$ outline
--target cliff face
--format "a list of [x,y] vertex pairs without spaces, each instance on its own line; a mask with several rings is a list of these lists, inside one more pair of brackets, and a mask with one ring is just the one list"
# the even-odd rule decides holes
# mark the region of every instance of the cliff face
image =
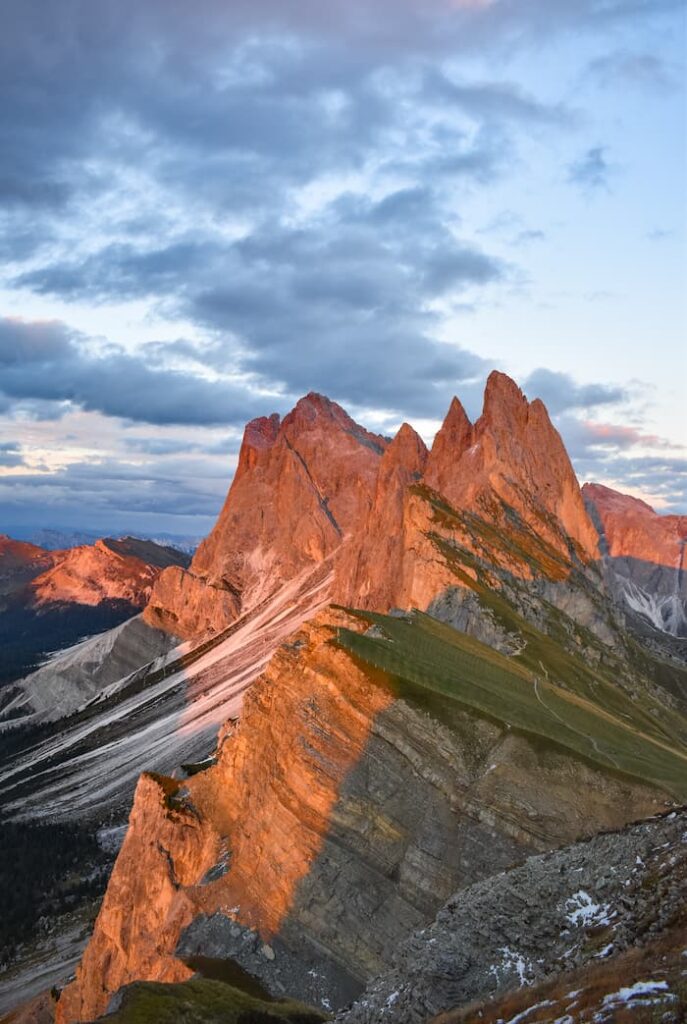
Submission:
[[472,511],[510,529],[504,505],[569,563],[598,557],[597,534],[587,512],[568,455],[541,402],[528,402],[515,384],[502,374],[492,373],[486,387],[483,414],[473,426],[455,398],[430,453],[413,429],[405,424],[391,443],[355,424],[339,406],[317,395],[307,395],[281,423],[277,415],[252,421],[246,429],[235,477],[215,528],[199,548],[188,573],[172,570],[160,576],[145,613],[146,622],[187,638],[221,630],[243,610],[265,598],[272,587],[338,551],[334,598],[370,608],[427,606],[445,583],[442,572],[434,580],[433,557],[422,552],[426,513],[409,492],[411,485],[423,483],[459,509]]
[[458,581],[434,540],[438,538],[506,569],[523,579],[565,580],[573,570],[598,560],[598,539],[566,451],[541,402],[528,402],[515,384],[502,374],[492,373],[486,386],[483,414],[473,426],[455,398],[429,452],[414,431],[405,424],[381,460],[373,506],[356,538],[341,549],[337,561],[336,598],[344,603],[377,610],[427,608]]
[[653,820],[527,861],[524,865],[458,892],[442,909],[432,926],[412,936],[396,954],[394,968],[373,982],[352,1009],[336,1018],[343,1024],[424,1024],[430,1019],[436,1024],[530,1020],[548,1024],[557,1020],[576,1024],[660,1020],[672,1024],[683,1021],[687,1002],[682,951],[686,934],[687,852],[683,838],[687,817],[684,812]]
[[682,637],[687,636],[687,580],[685,548],[687,544],[687,516],[659,515],[645,502],[597,484],[585,484],[582,493],[597,522],[602,550],[622,597],[628,606],[659,630]]
[[[653,812],[666,798],[655,788],[586,763],[563,749],[512,732],[508,723],[491,721],[457,703],[447,713],[427,715],[422,701],[398,694],[391,677],[337,642],[341,631],[361,637],[368,625],[341,612],[326,612],[309,623],[284,644],[248,694],[238,731],[221,734],[216,765],[182,782],[144,776],[137,791],[129,832],[120,854],[93,935],[75,980],[58,1003],[58,1022],[91,1020],[104,1011],[113,992],[134,979],[183,980],[191,971],[175,951],[186,933],[186,949],[227,957],[249,956],[242,963],[277,992],[284,986],[312,1002],[332,998],[332,990],[349,993],[390,962],[400,938],[429,921],[452,891],[504,868],[518,858]],[[317,978],[330,979],[324,990]]]
[[[482,415],[473,426],[455,400],[430,452],[407,424],[390,443],[362,430],[337,405],[311,394],[286,417],[257,419],[246,428],[237,473],[217,525],[186,572],[171,568],[158,577],[145,619],[183,637],[222,632],[237,616],[259,615],[300,573],[323,572],[316,596],[300,618],[319,613],[291,632],[247,692],[238,725],[221,731],[214,764],[180,781],[146,774],[139,783],[129,830],[82,965],[58,1003],[58,1024],[94,1019],[120,987],[134,980],[185,980],[192,955],[236,960],[273,992],[295,994],[321,1006],[340,1005],[391,962],[401,939],[428,924],[451,893],[505,869],[517,860],[646,816],[687,795],[684,746],[687,721],[678,709],[684,676],[677,667],[630,656],[598,568],[598,538],[564,448],[541,403],[530,403],[503,374],[490,376]],[[191,717],[195,696],[211,701],[237,669],[232,626],[199,661],[207,673],[187,690]],[[273,650],[251,633],[238,671],[244,687]],[[322,607],[327,595],[350,608]],[[275,624],[288,614],[288,600],[274,615]],[[239,707],[238,687],[232,682],[232,709]]]
[[482,414],[473,427],[455,399],[442,428],[437,435],[428,461],[425,480],[428,485],[443,494],[454,507],[478,509],[495,496],[512,508],[542,537],[567,555],[570,549],[561,542],[561,527],[574,544],[581,558],[589,560],[597,555],[597,537],[584,505],[577,479],[560,436],[551,423],[546,409],[540,400],[529,402],[514,382],[504,374],[494,371],[488,379]]
[[254,420],[246,427],[235,478],[214,529],[197,551],[188,573],[164,573],[157,584],[145,613],[146,621],[186,637],[222,630],[242,611],[262,601],[283,582],[294,578],[303,568],[322,562],[365,518],[373,501],[379,463],[387,441],[357,425],[338,405],[319,395],[311,394],[302,399],[281,423],[277,415]]

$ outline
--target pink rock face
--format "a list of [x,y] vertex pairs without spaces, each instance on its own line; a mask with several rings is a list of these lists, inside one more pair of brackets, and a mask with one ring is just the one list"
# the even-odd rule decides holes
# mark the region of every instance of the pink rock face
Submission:
[[399,600],[406,540],[405,505],[409,486],[420,481],[429,455],[422,438],[405,422],[382,456],[376,483],[374,499],[366,520],[351,541],[342,547],[336,564],[337,598],[343,602],[366,608],[389,609]]
[[260,418],[247,424],[235,477],[215,527],[197,551],[188,574],[175,576],[172,587],[167,572],[159,579],[144,617],[152,625],[164,627],[185,638],[206,630],[217,632],[229,624],[241,610],[254,606],[308,566],[326,560],[365,519],[373,501],[379,464],[388,442],[357,425],[339,405],[320,395],[309,394],[280,423],[278,415]]
[[608,553],[612,558],[625,557],[648,563],[674,568],[679,566],[682,558],[684,543],[687,538],[687,516],[669,515],[659,515],[645,502],[599,484],[587,483],[582,488],[583,495],[596,511],[608,546]]
[[99,540],[93,545],[83,546],[56,553],[60,556],[52,567],[35,578],[30,584],[33,595],[33,603],[39,607],[56,603],[75,603],[94,606],[106,600],[123,600],[142,609],[150,594],[153,582],[159,572],[159,568],[136,557],[112,549],[105,540]]
[[552,424],[541,400],[529,402],[514,382],[504,374],[493,371],[487,382],[482,415],[474,425],[470,424],[459,402],[455,399],[430,452],[425,478],[427,484],[440,492],[457,508],[478,510],[495,497],[509,505],[542,537],[567,554],[567,543],[561,543],[561,527],[576,546],[578,555],[584,559],[595,559],[598,553],[596,532],[585,508],[576,476],[560,436]]
[[412,428],[405,423],[392,443],[357,425],[340,406],[317,394],[308,394],[281,422],[277,414],[247,424],[235,477],[216,526],[198,550],[189,571],[169,570],[158,579],[144,617],[149,623],[188,639],[222,630],[244,611],[255,606],[304,569],[334,556],[337,573],[332,595],[341,602],[380,610],[417,603],[425,607],[450,578],[425,536],[432,522],[411,486],[421,482],[442,495],[457,509],[473,510],[509,529],[502,503],[515,510],[525,524],[568,561],[573,551],[582,561],[598,558],[597,533],[587,513],[568,455],[540,400],[529,403],[515,383],[501,373],[492,373],[487,384],[482,417],[473,425],[455,398],[430,452]]
[[46,550],[36,545],[15,540],[5,535],[0,535],[0,596],[9,593],[49,568],[62,556],[63,552]]

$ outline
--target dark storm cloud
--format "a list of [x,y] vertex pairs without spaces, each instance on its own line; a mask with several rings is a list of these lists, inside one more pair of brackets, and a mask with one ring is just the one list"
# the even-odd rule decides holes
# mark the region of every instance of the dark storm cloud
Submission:
[[[438,342],[432,336],[438,320],[427,304],[446,295],[456,296],[501,280],[509,271],[503,263],[457,237],[437,195],[426,187],[401,189],[376,202],[358,195],[345,195],[330,203],[313,222],[297,228],[266,221],[237,241],[186,241],[142,253],[127,245],[110,246],[81,264],[45,268],[22,279],[37,289],[70,295],[75,291],[90,298],[156,296],[169,314],[188,318],[206,329],[215,341],[204,346],[183,340],[146,347],[146,367],[139,366],[133,376],[146,392],[152,365],[177,357],[212,366],[221,373],[232,366],[268,388],[296,395],[315,387],[348,403],[429,416],[445,403],[461,382],[486,375],[489,362],[463,349]],[[194,379],[188,387],[200,422],[213,422],[216,386],[207,386],[208,402],[195,403],[201,385]],[[126,389],[126,413],[111,401],[98,407],[117,415],[131,415],[136,387]],[[164,390],[175,395],[175,414],[193,422],[179,404],[181,381],[175,377]],[[149,421],[164,422],[161,408],[148,413]],[[124,356],[111,356],[113,366]]]
[[216,514],[226,493],[230,472],[218,459],[213,462],[195,456],[188,460],[148,460],[144,466],[132,465],[112,459],[91,463],[72,464],[56,472],[0,476],[0,508],[44,505],[51,517],[60,508],[88,507],[95,516],[113,521],[123,514],[132,522],[137,516],[151,514],[183,517],[212,516]]
[[586,191],[605,189],[609,188],[609,176],[611,169],[606,157],[606,148],[602,146],[593,146],[568,166],[568,180]]
[[0,394],[16,401],[67,402],[88,410],[153,424],[180,424],[203,425],[241,423],[252,417],[261,406],[248,388],[225,381],[210,381],[195,375],[146,364],[144,348],[138,355],[131,355],[114,345],[107,346],[102,354],[87,345],[80,336],[58,323],[46,324],[0,319]]
[[[486,375],[487,361],[467,351],[435,340],[436,317],[426,306],[428,298],[498,281],[506,268],[480,251],[457,241],[441,220],[430,194],[404,190],[377,203],[348,196],[336,203],[326,228],[278,229],[268,226],[232,246],[232,260],[227,265],[227,283],[217,282],[188,296],[188,315],[212,330],[239,340],[243,353],[243,367],[268,380],[280,382],[292,394],[313,388],[328,392],[345,402],[420,415],[435,415],[461,382]],[[227,359],[220,345],[214,358]]]
[[617,386],[598,383],[580,385],[570,375],[560,372],[556,372],[543,368],[539,368],[531,373],[523,383],[523,387],[530,398],[539,397],[544,401],[550,413],[556,414],[573,409],[591,410],[599,406],[619,403],[627,400],[629,395],[626,389]]

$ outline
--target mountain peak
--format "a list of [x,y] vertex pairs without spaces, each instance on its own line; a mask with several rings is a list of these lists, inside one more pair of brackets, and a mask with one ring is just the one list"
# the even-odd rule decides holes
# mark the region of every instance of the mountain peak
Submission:
[[495,370],[490,373],[487,380],[484,396],[483,410],[481,419],[492,427],[503,426],[509,429],[515,424],[524,425],[530,405],[522,391],[512,378],[502,372]]
[[429,455],[425,477],[427,484],[435,490],[448,495],[452,488],[452,481],[455,475],[457,465],[463,454],[472,445],[473,427],[460,401],[454,396],[442,425],[435,437]]
[[651,505],[640,499],[617,491],[604,485],[592,482],[587,482],[582,487],[583,496],[595,504],[614,511],[629,511],[652,516],[657,514]]
[[393,456],[396,461],[409,461],[415,464],[424,466],[428,453],[427,447],[422,439],[412,426],[404,421],[387,448],[384,455],[385,460]]

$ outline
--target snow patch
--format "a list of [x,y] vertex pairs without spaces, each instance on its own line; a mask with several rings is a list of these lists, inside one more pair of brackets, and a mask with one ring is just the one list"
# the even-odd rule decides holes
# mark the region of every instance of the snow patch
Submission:
[[566,901],[566,920],[574,927],[589,927],[610,924],[609,905],[595,903],[590,895],[585,890],[579,890]]
[[[602,1005],[602,1009],[613,1009],[623,1005],[627,1005],[638,999],[646,1001],[646,997],[652,997],[664,992],[670,999],[676,998],[668,992],[668,984],[664,981],[639,981],[631,986],[621,988],[616,992],[605,996]],[[655,1002],[660,1000],[651,999],[650,1002]]]
[[510,975],[517,974],[520,987],[533,984],[533,963],[522,954],[512,949],[508,945],[498,949],[502,956],[501,963],[490,966],[490,972],[495,978],[498,985]]
[[555,1004],[549,1000],[545,1000],[545,1001],[532,1005],[514,1016],[504,1023],[507,1024],[521,1024],[521,1022],[525,1021],[528,1016],[536,1010],[542,1009]]

